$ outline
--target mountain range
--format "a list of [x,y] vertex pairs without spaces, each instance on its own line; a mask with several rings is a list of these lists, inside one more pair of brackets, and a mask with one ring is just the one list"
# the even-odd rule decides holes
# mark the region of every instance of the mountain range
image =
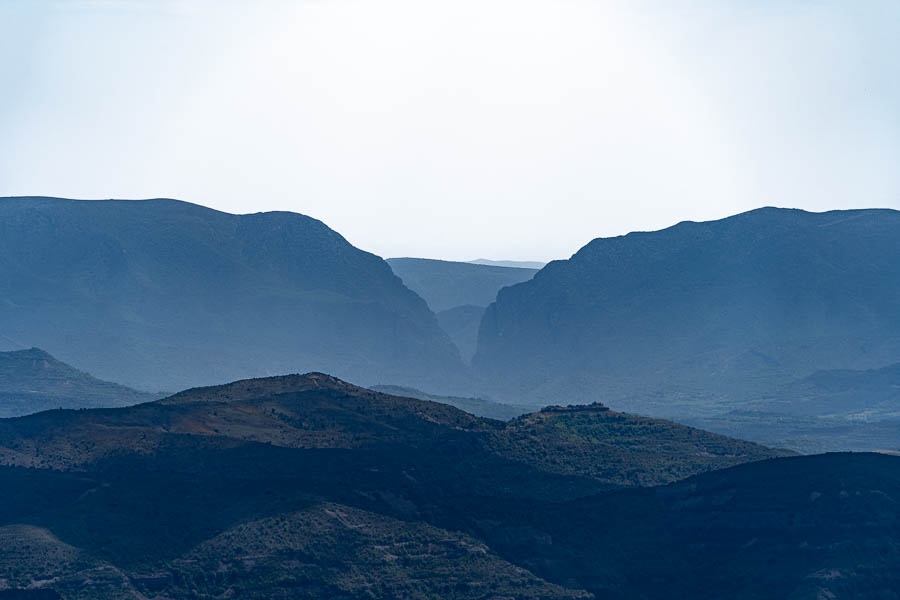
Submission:
[[480,376],[494,391],[538,406],[561,397],[583,403],[599,398],[620,409],[671,417],[711,416],[777,397],[782,390],[821,371],[883,369],[900,358],[900,212],[889,210],[857,210],[814,213],[787,209],[765,208],[716,221],[681,223],[666,230],[595,239],[567,260],[551,262],[528,281],[502,289],[484,314],[473,364]]
[[477,306],[486,307],[496,299],[497,293],[501,288],[530,280],[538,270],[529,268],[521,268],[418,258],[390,258],[386,260],[396,275],[402,279],[405,285],[422,297],[433,311],[437,313],[461,306]]
[[21,348],[37,347],[97,377],[145,390],[175,390],[245,377],[313,370],[327,371],[362,384],[388,383],[423,387],[441,393],[467,391],[471,382],[458,352],[424,301],[402,283],[381,258],[356,248],[321,222],[299,214],[282,212],[234,215],[175,200],[119,201],[81,201],[36,197],[0,198],[0,338]]
[[779,388],[775,397],[761,404],[765,409],[793,415],[840,417],[862,420],[900,419],[900,362],[882,368],[863,370],[841,369],[818,371],[809,376]]
[[491,401],[483,398],[475,397],[442,396],[428,393],[418,389],[392,385],[379,385],[369,388],[375,391],[390,395],[412,398],[450,405],[477,416],[506,421],[533,411],[528,407]]
[[504,287],[527,281],[533,277],[537,269],[521,267],[501,266],[490,261],[481,260],[470,263],[416,258],[389,258],[388,262],[396,275],[402,279],[405,285],[421,296],[436,314],[440,325],[455,343],[464,361],[469,362],[476,352],[479,327],[486,307],[496,299],[498,291]]
[[0,559],[0,587],[9,598],[112,599],[226,597],[255,598],[688,598],[875,598],[900,584],[895,566],[900,553],[900,457],[868,454],[800,457],[667,422],[617,413],[601,405],[555,406],[505,422],[475,417],[448,405],[378,393],[315,373],[244,381],[186,392],[129,408],[50,411],[0,422]]
[[[804,452],[900,449],[897,364],[900,347],[900,213],[884,209],[819,213],[769,208],[706,223],[683,223],[668,229],[593,241],[567,261],[556,261],[539,270],[409,258],[384,260],[356,248],[319,221],[294,213],[232,215],[177,201],[79,201],[32,197],[0,199],[0,351],[40,347],[85,375],[131,387],[117,391],[42,395],[41,387],[0,387],[0,414],[11,416],[53,407],[120,406],[153,399],[133,389],[154,392],[260,376],[318,369],[368,387],[377,386],[453,404],[483,415],[507,419],[548,404],[600,402],[633,413],[674,419],[724,434]],[[37,360],[58,369],[63,364],[46,357]]]
[[468,263],[481,265],[531,269],[538,270],[544,267],[546,264],[545,262],[535,261],[500,260],[494,260],[482,258],[470,261]]
[[723,434],[807,453],[834,451],[900,450],[900,365],[894,364],[879,369],[859,370],[845,369],[818,371],[807,377],[777,387],[775,393],[745,402],[744,407],[719,414],[679,418],[683,422]]

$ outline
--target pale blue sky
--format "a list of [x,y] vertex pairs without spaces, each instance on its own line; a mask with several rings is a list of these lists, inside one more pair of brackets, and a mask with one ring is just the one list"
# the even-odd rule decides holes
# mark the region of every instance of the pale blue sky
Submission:
[[900,1],[620,0],[334,0],[237,2],[224,0],[0,0],[0,195],[38,194],[85,198],[170,196],[234,212],[292,209],[321,219],[359,246],[379,254],[464,259],[483,257],[543,260],[568,256],[593,237],[663,227],[684,219],[715,218],[767,204],[819,210],[867,206],[900,207]]

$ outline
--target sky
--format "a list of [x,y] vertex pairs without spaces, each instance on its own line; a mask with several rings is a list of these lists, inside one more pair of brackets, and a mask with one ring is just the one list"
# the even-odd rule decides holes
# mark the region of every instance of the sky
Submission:
[[900,206],[900,2],[893,0],[294,0],[0,0],[0,195],[46,195],[88,199],[172,197],[235,213],[290,209],[322,220],[357,246],[383,256],[419,256],[457,260],[480,258],[542,260],[568,257],[593,238],[662,228],[683,220],[709,220],[768,205],[820,210]]

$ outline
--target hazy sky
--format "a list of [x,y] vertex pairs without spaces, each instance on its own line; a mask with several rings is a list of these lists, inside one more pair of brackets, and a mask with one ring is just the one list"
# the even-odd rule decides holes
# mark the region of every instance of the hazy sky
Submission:
[[336,0],[231,2],[224,0],[0,0],[0,195],[50,195],[85,198],[174,197],[233,212],[292,209],[321,219],[359,246],[384,256],[541,259],[567,257],[593,237],[664,227],[681,220],[716,218],[763,205],[824,209],[900,205],[900,3],[896,0],[609,0]]

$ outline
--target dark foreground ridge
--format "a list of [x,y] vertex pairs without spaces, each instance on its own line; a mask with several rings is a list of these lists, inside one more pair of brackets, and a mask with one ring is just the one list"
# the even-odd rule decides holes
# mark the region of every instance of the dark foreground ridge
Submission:
[[[67,599],[228,596],[246,598],[585,598],[612,585],[632,590],[628,574],[607,557],[591,566],[570,559],[574,551],[581,553],[585,531],[603,540],[613,521],[624,528],[638,503],[661,512],[643,514],[644,530],[664,518],[668,497],[635,486],[667,483],[689,475],[776,456],[781,452],[667,422],[596,410],[534,413],[506,422],[476,417],[444,404],[382,394],[354,386],[327,375],[317,373],[234,382],[229,385],[189,390],[163,400],[126,408],[46,412],[0,422],[0,567],[3,587],[47,590]],[[649,547],[634,539],[633,555]],[[778,472],[779,461],[763,463]]]

